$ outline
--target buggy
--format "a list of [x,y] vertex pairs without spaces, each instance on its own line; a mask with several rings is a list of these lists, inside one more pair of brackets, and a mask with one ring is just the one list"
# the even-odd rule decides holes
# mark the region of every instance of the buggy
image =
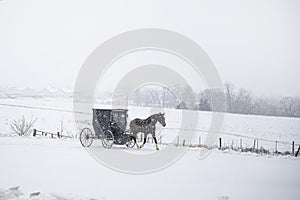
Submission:
[[125,145],[130,148],[134,147],[136,143],[136,138],[132,135],[131,135],[129,130],[126,130],[127,125],[128,109],[93,109],[93,121],[92,123],[94,131],[94,135],[90,128],[83,128],[80,134],[80,141],[83,147],[87,147],[91,146],[93,142],[93,139],[102,139],[102,144],[104,148],[111,148],[113,144],[121,145]]

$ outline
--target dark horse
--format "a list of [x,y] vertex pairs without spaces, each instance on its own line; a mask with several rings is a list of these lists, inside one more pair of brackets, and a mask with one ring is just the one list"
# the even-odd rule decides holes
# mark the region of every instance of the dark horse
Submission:
[[136,118],[130,122],[130,129],[136,139],[139,132],[144,133],[144,140],[142,145],[140,146],[137,145],[138,148],[142,148],[145,145],[147,136],[149,134],[151,134],[155,142],[156,146],[156,150],[159,150],[156,137],[155,135],[155,131],[156,127],[155,126],[158,121],[164,128],[166,125],[164,114],[160,113],[152,115],[151,116],[144,120]]

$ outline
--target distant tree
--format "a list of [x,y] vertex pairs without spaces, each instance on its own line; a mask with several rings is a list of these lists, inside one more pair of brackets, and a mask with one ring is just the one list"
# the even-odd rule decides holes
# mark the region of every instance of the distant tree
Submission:
[[284,97],[280,102],[280,108],[283,113],[284,116],[292,117],[296,117],[298,112],[300,111],[300,106],[299,99],[291,97]]
[[179,103],[176,107],[178,109],[187,109],[186,103],[183,101]]
[[210,91],[207,89],[206,89],[202,91],[198,94],[198,101],[201,101],[201,99],[207,100],[210,105],[211,102],[211,98]]
[[156,87],[150,86],[152,87],[145,86],[147,87],[143,87],[136,90],[130,99],[130,103],[134,105],[141,106],[151,106],[169,108],[175,108],[177,104],[178,106],[179,101],[176,96],[172,91],[171,89],[164,87],[160,87],[154,86]]
[[180,105],[183,101],[185,104],[186,109],[198,109],[197,106],[197,102],[196,95],[192,89],[191,87],[184,85],[176,85],[171,89],[173,90],[175,95],[179,98],[180,103]]
[[[243,88],[237,88],[231,83],[225,83],[223,89],[206,89],[200,92],[196,96],[191,87],[183,85],[175,85],[171,88],[157,87],[143,87],[134,92],[130,100],[130,104],[141,106],[156,106],[169,108],[188,109],[208,111],[224,112],[244,114],[250,114],[274,116],[300,117],[300,99],[295,97],[285,97],[281,100],[275,99],[270,99],[255,97],[251,90]],[[122,100],[122,97],[117,97],[118,101],[126,101],[126,99]],[[223,100],[225,96],[226,101]]]
[[177,96],[173,93],[171,89],[164,87],[163,87],[161,91],[162,95],[160,96],[162,96],[161,103],[163,107],[174,108],[178,104],[179,100]]
[[235,86],[232,83],[228,82],[223,86],[225,86],[226,102],[226,111],[229,112],[234,112],[234,103],[236,96]]
[[243,114],[251,114],[253,107],[252,101],[253,99],[253,95],[251,91],[243,88],[240,88],[238,92],[235,99],[234,100],[234,105],[233,112]]
[[167,87],[163,87],[161,88],[152,88],[150,92],[151,97],[155,106],[163,107],[168,108],[173,108],[178,104],[177,100],[176,95],[173,94],[170,89],[166,88]]
[[279,116],[280,114],[280,110],[277,105],[270,100],[261,98],[258,98],[254,100],[253,106],[251,114],[259,115],[274,116]]
[[[202,107],[201,109],[205,109],[208,111],[225,112],[226,109],[224,91],[223,89],[205,89],[205,90],[200,92],[198,95],[198,99],[199,105],[198,103],[199,107],[201,103],[203,105],[207,108]],[[200,109],[200,107],[197,108]]]
[[23,115],[22,118],[18,120],[12,120],[10,123],[10,127],[13,133],[14,133],[20,136],[26,136],[30,134],[33,127],[36,121],[36,119],[32,119],[32,118],[29,120],[25,119],[25,118]]
[[211,111],[211,97],[210,93],[208,89],[204,89],[206,90],[200,92],[198,95],[198,103],[199,101],[198,108],[200,110],[207,111]]
[[253,109],[253,94],[251,91],[244,88],[241,88],[237,90],[233,84],[231,83],[225,83],[224,88],[225,86],[226,102],[226,111],[231,113],[250,114],[252,113]]
[[136,100],[140,103],[137,103],[142,106],[153,106],[153,99],[152,99],[153,97],[151,95],[152,89],[147,87],[145,88],[141,88],[139,89],[140,95],[139,99]]
[[131,105],[140,106],[144,106],[143,102],[142,100],[143,96],[142,92],[138,89],[139,90],[136,90],[130,98],[130,103]]
[[209,102],[208,104],[208,99],[200,99],[199,108],[199,110],[204,111],[211,111],[211,108]]

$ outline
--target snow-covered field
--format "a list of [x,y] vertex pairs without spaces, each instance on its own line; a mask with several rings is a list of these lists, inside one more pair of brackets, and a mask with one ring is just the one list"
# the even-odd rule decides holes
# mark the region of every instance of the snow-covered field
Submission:
[[[0,171],[0,188],[7,188],[20,185],[20,190],[28,197],[29,193],[40,192],[51,199],[57,199],[50,195],[65,197],[60,199],[74,199],[91,197],[101,199],[207,199],[298,199],[300,192],[300,159],[290,157],[258,156],[254,154],[248,154],[230,153],[216,150],[204,160],[199,160],[199,150],[190,150],[176,163],[165,169],[152,174],[134,175],[126,174],[114,171],[103,166],[91,157],[80,145],[77,140],[64,140],[0,137],[0,156],[1,160]],[[148,150],[154,150],[148,146]]]
[[[168,168],[154,173],[139,175],[131,175],[114,171],[102,165],[92,158],[76,139],[65,139],[59,140],[46,138],[18,137],[10,137],[9,121],[24,116],[37,118],[36,127],[37,129],[55,132],[59,130],[61,120],[64,121],[65,134],[74,134],[75,130],[73,121],[73,114],[68,112],[4,106],[0,106],[0,173],[0,199],[4,199],[17,193],[24,192],[20,199],[28,199],[31,193],[41,192],[41,196],[35,199],[86,199],[90,198],[101,199],[218,199],[299,199],[300,193],[300,159],[289,156],[259,155],[247,153],[214,150],[205,160],[199,160],[199,148],[192,148],[180,159]],[[275,140],[300,143],[300,119],[238,115],[226,114],[222,132],[227,132],[270,140]],[[72,111],[72,99],[57,99],[53,98],[41,99],[24,98],[22,99],[0,99],[0,103],[59,109]],[[180,126],[180,110],[165,110],[167,127],[176,128]],[[207,130],[211,119],[211,112],[199,112],[200,116],[198,129]],[[130,108],[129,115],[130,119],[138,117],[143,118],[149,116],[149,108]],[[176,131],[166,130],[161,133],[166,138],[176,138]],[[219,135],[230,141],[238,139],[230,135]],[[154,151],[154,147],[148,143],[143,151]],[[199,132],[197,136],[205,137],[205,132]],[[7,189],[20,185],[19,189],[11,190]],[[96,148],[102,148],[101,145],[96,144]],[[119,151],[116,147],[111,151]]]
[[[275,141],[279,141],[277,145],[277,150],[282,152],[291,150],[293,140],[296,144],[300,144],[300,118],[272,117],[234,114],[226,114],[222,130],[219,137],[222,137],[224,145],[229,145],[240,146],[241,138],[243,147],[253,146],[253,138],[263,139],[268,141],[259,140],[259,145],[273,151],[275,147]],[[71,98],[17,98],[15,99],[0,99],[0,135],[10,134],[9,122],[13,119],[20,119],[23,115],[29,119],[32,117],[37,119],[35,129],[57,133],[60,129],[61,122],[63,122],[64,129],[64,135],[76,135],[73,115],[72,111],[73,107],[73,102]],[[163,142],[177,142],[176,136],[181,124],[181,111],[174,109],[166,109],[166,120],[167,124],[166,129],[160,132]],[[198,145],[200,137],[202,143],[204,141],[211,122],[211,112],[199,112],[199,116],[198,131],[193,142]],[[146,118],[152,113],[159,112],[156,109],[152,110],[148,108],[134,107],[129,107],[129,119],[140,118]],[[57,110],[48,110],[6,106],[1,106],[1,104],[29,106],[52,109],[59,109]],[[180,143],[187,138],[179,138]],[[71,111],[69,112],[63,112],[58,110]],[[286,142],[286,144],[281,144],[280,142]]]

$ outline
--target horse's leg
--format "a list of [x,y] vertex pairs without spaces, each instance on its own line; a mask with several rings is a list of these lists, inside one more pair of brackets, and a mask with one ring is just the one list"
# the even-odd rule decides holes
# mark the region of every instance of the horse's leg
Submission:
[[156,145],[156,150],[159,150],[156,137],[154,136],[156,135],[152,135],[153,138]]
[[137,132],[133,132],[134,140],[135,143],[138,150],[140,148],[137,141]]
[[133,135],[132,138],[133,136],[134,143],[137,147],[138,148],[139,148],[136,140],[136,136]]
[[144,138],[143,144],[139,147],[142,148],[143,148],[144,144],[145,145],[147,137],[147,135],[145,135]]

